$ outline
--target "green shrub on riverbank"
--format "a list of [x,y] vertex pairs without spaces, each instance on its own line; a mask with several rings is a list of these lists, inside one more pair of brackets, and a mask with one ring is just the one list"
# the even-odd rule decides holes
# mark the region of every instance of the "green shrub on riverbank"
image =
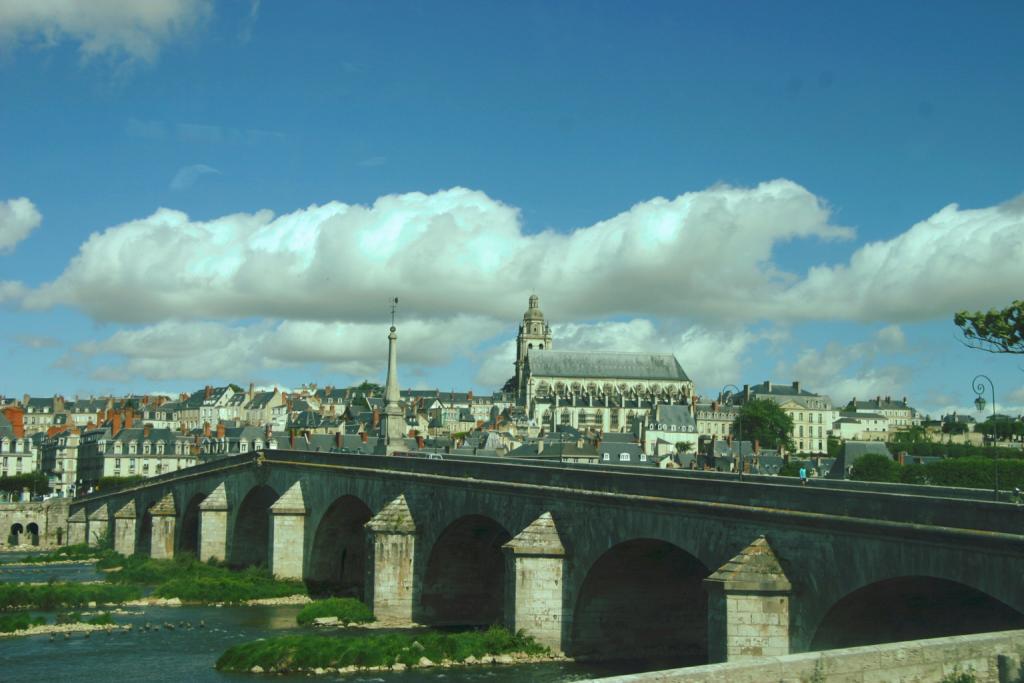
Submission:
[[106,568],[120,567],[119,571],[108,574],[106,580],[112,583],[121,584],[155,586],[154,596],[164,598],[178,598],[184,601],[206,603],[233,603],[256,599],[277,598],[306,593],[305,587],[299,582],[277,580],[264,568],[252,568],[236,571],[219,564],[200,562],[190,555],[185,555],[169,560],[158,560],[137,556],[110,560],[101,562],[100,566]]
[[34,564],[64,561],[83,561],[104,558],[114,554],[112,550],[80,544],[61,547],[51,552],[36,555],[32,555],[20,559],[4,561],[8,563],[27,564]]
[[245,672],[258,665],[265,670],[289,670],[334,667],[392,665],[395,661],[414,666],[423,656],[435,662],[444,660],[461,661],[471,655],[478,658],[488,654],[496,655],[520,652],[533,655],[544,654],[549,651],[524,634],[514,634],[503,628],[495,626],[487,630],[456,633],[427,632],[356,635],[297,635],[277,637],[233,646],[218,659],[216,666],[217,670]]
[[46,623],[45,617],[33,617],[24,613],[17,613],[15,614],[0,614],[0,633],[6,633],[26,629],[32,626],[41,625]]
[[351,623],[365,623],[374,621],[373,611],[363,603],[353,598],[330,598],[323,600],[319,600],[304,606],[297,616],[297,621],[299,625],[311,624],[316,618],[331,617],[337,617],[340,622]]
[[81,607],[93,602],[104,604],[115,604],[141,598],[141,590],[136,586],[100,584],[55,583],[49,584],[0,583],[0,610],[26,608],[38,609],[47,611],[67,607]]

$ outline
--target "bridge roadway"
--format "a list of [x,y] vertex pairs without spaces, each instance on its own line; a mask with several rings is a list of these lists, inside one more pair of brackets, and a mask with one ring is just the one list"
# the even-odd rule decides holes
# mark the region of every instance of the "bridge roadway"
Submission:
[[212,462],[155,478],[136,488],[92,495],[72,502],[67,538],[72,542],[110,537],[119,551],[167,558],[186,551],[238,565],[266,564],[278,576],[325,583],[368,601],[379,618],[439,625],[504,623],[524,629],[551,646],[579,657],[673,655],[691,662],[718,661],[1024,626],[1024,508],[985,500],[986,492],[818,481],[804,487],[790,479],[597,466],[570,466],[468,457],[422,458],[270,450]]

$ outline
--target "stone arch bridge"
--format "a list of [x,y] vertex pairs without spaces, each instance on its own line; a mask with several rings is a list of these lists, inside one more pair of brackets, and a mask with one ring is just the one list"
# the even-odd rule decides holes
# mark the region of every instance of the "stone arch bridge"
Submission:
[[266,451],[213,462],[148,480],[145,486],[82,498],[72,503],[67,535],[71,543],[111,536],[118,551],[167,558],[185,551],[239,565],[265,564],[278,576],[326,583],[368,601],[379,618],[434,624],[484,625],[501,621],[573,656],[666,656],[696,663],[1024,626],[1024,508],[1003,503],[941,497],[939,489],[877,486],[872,490],[796,485],[794,480],[683,476],[659,470],[552,466],[513,462]]

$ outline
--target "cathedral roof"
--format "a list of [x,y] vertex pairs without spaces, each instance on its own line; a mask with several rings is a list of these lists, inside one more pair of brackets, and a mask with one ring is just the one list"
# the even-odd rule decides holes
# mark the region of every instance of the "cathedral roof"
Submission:
[[541,350],[532,350],[526,359],[532,376],[590,379],[625,379],[671,381],[690,381],[673,354],[619,352],[588,352]]

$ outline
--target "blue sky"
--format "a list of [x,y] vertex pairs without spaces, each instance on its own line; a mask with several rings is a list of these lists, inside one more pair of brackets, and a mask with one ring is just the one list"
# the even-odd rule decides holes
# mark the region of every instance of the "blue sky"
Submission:
[[967,350],[957,342],[950,316],[957,308],[1001,308],[1024,295],[1024,57],[1021,3],[489,3],[207,2],[123,3],[101,0],[70,8],[25,0],[0,0],[0,352],[0,394],[82,395],[131,391],[182,391],[204,383],[335,384],[383,377],[388,296],[400,296],[402,382],[411,386],[490,390],[511,373],[510,337],[532,291],[555,324],[556,348],[672,351],[706,395],[726,383],[801,382],[840,401],[878,395],[904,396],[929,413],[970,406],[973,374],[984,371],[996,382],[999,408],[1019,412],[1024,404],[1024,360]]

